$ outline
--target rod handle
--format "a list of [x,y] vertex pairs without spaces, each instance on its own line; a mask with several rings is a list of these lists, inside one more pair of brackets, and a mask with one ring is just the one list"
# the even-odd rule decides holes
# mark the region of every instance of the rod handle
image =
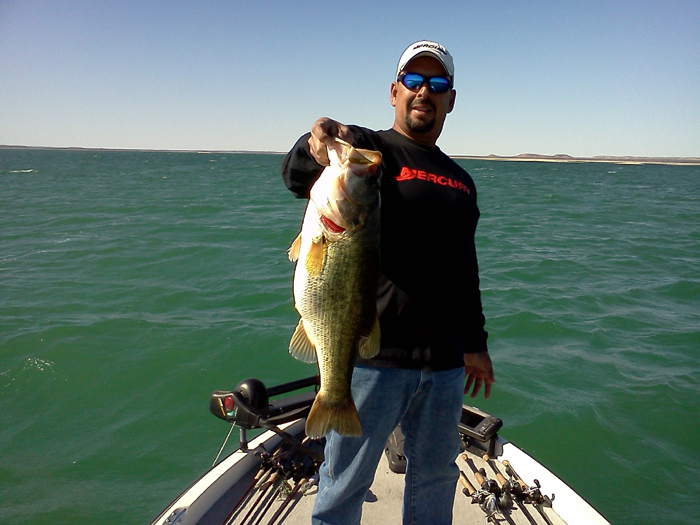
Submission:
[[467,477],[465,473],[460,468],[459,475],[459,480],[460,482],[468,492],[470,496],[476,492],[475,488],[472,486]]
[[482,475],[478,471],[476,467],[473,462],[466,453],[463,453],[461,457],[470,467],[477,481],[480,486],[484,484],[484,479]]
[[495,466],[487,453],[483,457],[484,461],[488,463],[491,468],[494,472],[496,479],[498,483],[501,488],[505,486],[507,482],[505,478]]

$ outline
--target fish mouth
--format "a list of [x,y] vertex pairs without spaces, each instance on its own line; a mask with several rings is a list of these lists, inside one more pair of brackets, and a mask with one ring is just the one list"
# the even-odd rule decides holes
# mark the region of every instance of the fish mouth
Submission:
[[330,232],[334,234],[342,234],[347,229],[337,224],[330,219],[324,215],[320,215],[320,219],[326,229]]
[[316,195],[313,188],[310,196],[316,207],[320,225],[328,236],[328,240],[334,241],[351,234],[363,225],[369,212],[378,209],[379,187],[379,174],[382,155],[377,151],[355,148],[336,138],[337,148],[328,148],[332,166],[337,164],[338,174],[328,181],[327,186]]
[[364,171],[368,171],[371,175],[375,172],[381,162],[382,156],[380,152],[371,150],[363,149],[351,148],[348,155],[347,160],[348,162],[361,165]]

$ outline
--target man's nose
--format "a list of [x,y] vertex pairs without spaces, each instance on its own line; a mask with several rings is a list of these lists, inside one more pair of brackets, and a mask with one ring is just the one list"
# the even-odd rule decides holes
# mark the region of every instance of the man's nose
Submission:
[[418,96],[420,96],[420,98],[426,98],[429,96],[430,92],[429,87],[427,82],[424,82],[421,86],[418,91]]

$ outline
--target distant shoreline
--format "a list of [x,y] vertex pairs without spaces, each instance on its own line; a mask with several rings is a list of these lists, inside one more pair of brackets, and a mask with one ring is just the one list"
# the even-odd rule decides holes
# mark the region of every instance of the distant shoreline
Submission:
[[[532,154],[520,154],[516,156],[501,156],[492,154],[487,156],[459,155],[449,155],[455,159],[498,161],[568,163],[605,163],[635,165],[653,164],[664,165],[677,165],[700,166],[700,157],[648,157],[626,156],[610,156],[576,157],[565,154],[550,155]],[[75,151],[95,151],[99,152],[114,151],[137,152],[153,152],[231,154],[266,154],[283,155],[287,152],[265,151],[221,150],[169,150],[149,149],[69,147],[55,147],[11,145],[0,145],[0,150],[52,150]]]
[[647,157],[625,156],[605,156],[583,157],[575,157],[564,154],[551,155],[529,154],[522,154],[515,156],[499,156],[495,155],[481,156],[456,155],[451,157],[459,159],[481,160],[504,161],[537,162],[576,163],[605,163],[635,165],[653,164],[670,165],[679,165],[700,166],[700,157]]
[[230,150],[213,150],[161,149],[135,148],[107,148],[85,147],[62,147],[40,146],[6,145],[0,145],[0,150],[7,150],[11,149],[20,150],[50,150],[73,151],[117,152],[145,152],[160,153],[198,153],[207,154],[211,153],[218,154],[263,154],[286,155],[286,152],[264,151]]

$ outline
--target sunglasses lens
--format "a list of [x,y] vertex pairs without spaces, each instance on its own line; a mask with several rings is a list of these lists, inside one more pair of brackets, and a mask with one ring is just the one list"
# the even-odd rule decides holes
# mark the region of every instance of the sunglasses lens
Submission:
[[441,94],[444,93],[450,89],[450,85],[448,79],[441,77],[432,77],[429,81],[429,87],[431,91],[437,94]]
[[418,74],[410,73],[404,74],[401,80],[405,87],[410,90],[417,90],[421,87],[425,80],[423,76]]
[[441,94],[447,92],[451,87],[450,82],[447,78],[441,77],[432,77],[428,79],[417,73],[406,73],[401,76],[400,80],[407,89],[414,91],[418,91],[427,80],[430,91],[437,94]]

